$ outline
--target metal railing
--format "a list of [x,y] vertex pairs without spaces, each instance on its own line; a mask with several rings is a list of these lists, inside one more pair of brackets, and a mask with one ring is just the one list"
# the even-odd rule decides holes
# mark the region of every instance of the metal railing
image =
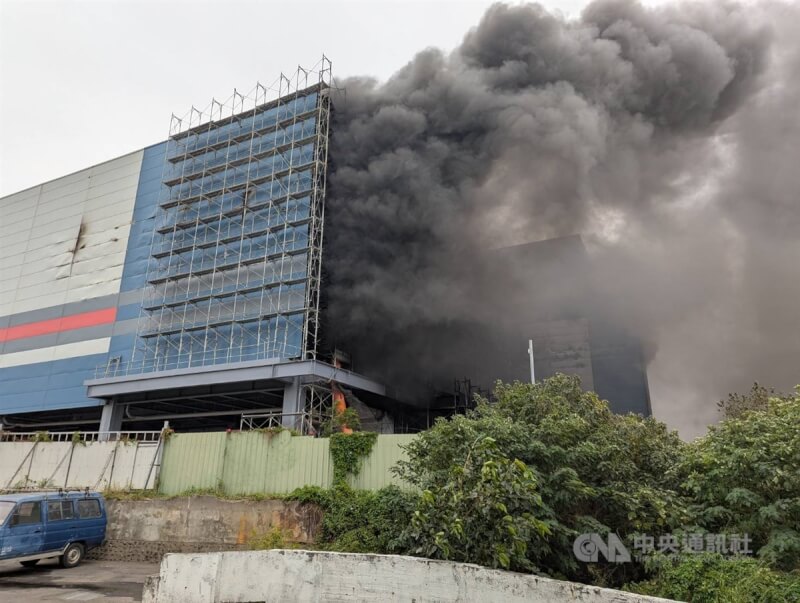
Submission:
[[0,431],[0,442],[79,442],[83,443],[103,441],[109,442],[121,442],[158,443],[162,431],[85,431],[63,432],[40,431],[30,432],[16,432]]
[[279,408],[274,411],[250,414],[242,413],[240,424],[240,430],[244,431],[251,430],[262,430],[286,428],[284,424],[284,419],[287,419],[291,429],[295,429],[304,435],[316,435],[318,432],[318,428],[314,426],[311,414],[307,412],[291,413],[283,413]]

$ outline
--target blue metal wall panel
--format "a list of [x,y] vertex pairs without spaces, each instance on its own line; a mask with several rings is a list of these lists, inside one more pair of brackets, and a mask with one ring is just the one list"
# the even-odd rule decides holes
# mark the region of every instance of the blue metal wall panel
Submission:
[[[144,289],[153,233],[155,214],[157,208],[166,148],[166,142],[146,148],[144,151],[138,186],[121,285],[120,293],[133,292],[136,302],[122,305],[117,310],[117,321],[139,319],[141,304],[140,292]],[[119,357],[122,362],[129,361],[134,347],[135,333],[131,332],[113,336],[110,344],[108,358]]]
[[[126,331],[112,336],[108,354],[92,354],[65,359],[0,368],[0,415],[82,407],[99,405],[102,401],[87,398],[84,381],[94,378],[96,367],[106,363],[109,357],[118,356],[128,357],[134,345],[134,335],[126,325],[119,325],[122,321],[138,319],[140,310],[139,291],[143,288],[147,269],[154,217],[159,193],[166,143],[161,143],[144,149],[119,293],[130,292],[118,309],[114,325],[127,328],[114,329],[115,333]],[[40,343],[54,345],[71,341],[75,333],[67,332],[55,336],[55,341],[44,341],[45,335]],[[11,324],[16,316],[5,316],[0,319],[7,324]],[[25,316],[16,317],[24,322],[41,318]],[[80,305],[81,309],[92,307],[91,300]],[[65,307],[58,307],[58,317],[63,313]],[[113,304],[118,295],[109,300]]]
[[167,143],[163,142],[146,148],[143,157],[127,250],[120,292],[139,290],[144,288],[149,257],[150,247],[152,240],[154,220],[157,207]]
[[83,381],[94,375],[95,367],[105,360],[105,354],[95,354],[47,362],[16,366],[0,369],[0,382],[2,386],[0,393],[0,415],[8,414],[100,405],[98,400],[87,398]]
[[116,318],[117,322],[124,320],[135,319],[139,319],[140,307],[139,303],[134,304],[129,304],[119,307],[117,311],[117,316]]

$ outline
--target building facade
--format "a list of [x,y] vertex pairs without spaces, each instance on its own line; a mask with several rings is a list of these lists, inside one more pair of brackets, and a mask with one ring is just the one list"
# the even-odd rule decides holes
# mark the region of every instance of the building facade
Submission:
[[123,425],[154,427],[162,420],[182,421],[190,429],[195,418],[205,426],[256,426],[275,422],[309,431],[319,427],[335,386],[382,396],[384,386],[317,358],[321,263],[331,104],[329,96],[331,65],[325,57],[313,70],[299,69],[291,78],[283,75],[271,86],[261,86],[180,118],[173,116],[166,142],[1,199],[3,268],[0,313],[0,416],[6,428],[86,426],[100,422],[100,430],[118,430]]
[[132,353],[149,246],[148,216],[157,199],[164,145],[157,145],[0,199],[0,251],[2,255],[0,296],[0,416],[81,407],[99,403],[88,399],[84,383],[112,351]]

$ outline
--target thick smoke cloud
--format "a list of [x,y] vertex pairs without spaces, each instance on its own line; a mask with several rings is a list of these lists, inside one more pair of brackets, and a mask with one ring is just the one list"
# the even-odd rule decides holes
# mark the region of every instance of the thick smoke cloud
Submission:
[[[489,286],[503,269],[491,249],[579,232],[590,250],[609,310],[644,339],[650,357],[649,375],[655,413],[692,436],[715,417],[715,400],[756,380],[787,390],[800,380],[800,171],[797,167],[800,148],[800,10],[793,5],[719,2],[646,8],[635,2],[611,0],[592,3],[577,20],[566,20],[536,5],[494,5],[451,54],[427,48],[385,83],[356,78],[343,82],[336,101],[324,263],[329,280],[327,309],[332,345],[367,351],[368,363],[392,369],[398,375],[458,376],[459,343],[436,341],[442,329],[461,324],[493,324],[491,301],[505,293]],[[567,273],[546,282],[548,291],[570,290],[576,281]]]

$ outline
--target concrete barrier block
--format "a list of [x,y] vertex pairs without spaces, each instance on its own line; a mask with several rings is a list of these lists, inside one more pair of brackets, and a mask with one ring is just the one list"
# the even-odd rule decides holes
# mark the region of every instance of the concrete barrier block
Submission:
[[540,603],[662,603],[668,600],[524,574],[488,569],[480,566],[402,556],[336,553],[295,550],[274,550],[270,551],[237,551],[191,555],[175,553],[164,558],[158,580],[147,584],[143,597],[151,603],[218,602],[354,601],[372,602],[397,601],[421,603],[425,602]]

